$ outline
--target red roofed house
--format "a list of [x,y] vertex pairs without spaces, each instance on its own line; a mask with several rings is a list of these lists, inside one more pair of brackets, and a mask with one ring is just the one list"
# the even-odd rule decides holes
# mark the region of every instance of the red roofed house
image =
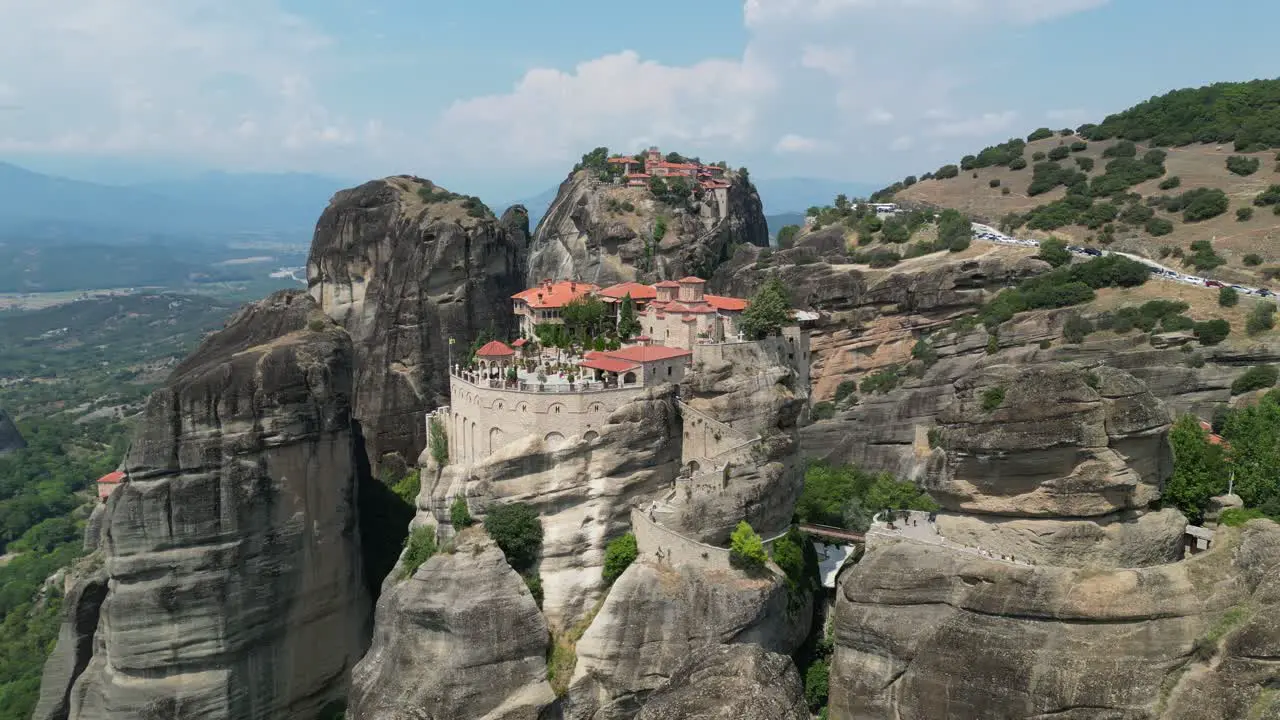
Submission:
[[535,325],[543,323],[563,323],[559,310],[571,301],[580,297],[596,293],[600,289],[593,284],[573,281],[554,282],[545,279],[542,284],[513,295],[514,305],[514,312],[520,319],[520,332],[527,337],[533,337]]
[[692,351],[678,348],[648,345],[638,345],[611,351],[589,353],[579,366],[594,372],[594,380],[603,382],[608,386],[642,386],[649,387],[663,384],[680,382],[691,362]]
[[126,476],[124,472],[116,471],[100,477],[96,482],[99,497],[101,501],[105,502],[111,494],[122,483]]
[[493,380],[501,380],[507,368],[511,366],[516,353],[513,349],[501,341],[493,340],[481,347],[475,354],[481,376]]
[[744,299],[704,294],[705,280],[691,276],[677,281],[664,281],[655,285],[656,298],[648,304],[640,318],[641,330],[657,344],[690,349],[699,342],[718,342],[734,338],[738,333],[738,319],[749,303]]
[[1213,433],[1212,424],[1201,419],[1199,422],[1201,429],[1208,433],[1208,440],[1211,445],[1222,445],[1225,447],[1229,445],[1225,441],[1220,435]]

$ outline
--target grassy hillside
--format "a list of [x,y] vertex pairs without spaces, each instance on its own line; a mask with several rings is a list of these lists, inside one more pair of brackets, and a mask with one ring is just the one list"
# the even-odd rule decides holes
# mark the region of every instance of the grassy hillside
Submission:
[[1023,138],[992,146],[916,178],[911,177],[878,193],[877,197],[958,210],[1026,236],[1043,238],[1055,235],[1075,243],[1101,245],[1138,253],[1224,280],[1267,284],[1280,273],[1280,110],[1280,81],[1255,81],[1176,91],[1102,120],[1071,130],[1039,129]]

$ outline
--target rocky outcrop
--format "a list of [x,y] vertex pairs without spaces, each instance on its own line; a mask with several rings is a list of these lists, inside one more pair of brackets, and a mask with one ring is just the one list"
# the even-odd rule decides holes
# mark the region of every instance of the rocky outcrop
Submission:
[[508,565],[501,550],[478,528],[456,536],[451,550],[434,555],[409,578],[391,582],[378,601],[376,630],[369,652],[354,669],[348,717],[357,720],[413,720],[467,718],[490,720],[535,720],[556,698],[547,680],[546,660],[549,638],[548,627],[522,578]]
[[[362,566],[356,508],[357,469],[362,451],[351,416],[353,351],[348,337],[304,294],[283,292],[245,308],[175,369],[165,385],[151,396],[124,468],[128,478],[110,497],[101,533],[107,592],[100,605],[92,656],[68,693],[67,712],[46,715],[83,720],[129,717],[244,720],[312,717],[345,694],[349,672],[366,647],[371,612]],[[78,668],[92,610],[85,591],[73,607],[72,624],[50,662]],[[44,694],[51,699],[66,691],[66,672],[49,667]]]
[[527,279],[531,285],[545,279],[576,279],[604,286],[630,280],[650,282],[695,274],[704,277],[729,258],[735,245],[768,246],[768,231],[759,195],[744,174],[727,172],[728,189],[704,191],[687,207],[674,207],[655,198],[647,187],[633,188],[604,182],[586,169],[569,175],[535,232]]
[[1273,689],[1280,655],[1280,525],[1257,520],[1241,530],[1221,529],[1211,549],[1186,561],[1139,569],[1099,570],[1017,565],[905,540],[876,545],[842,578],[834,618],[835,649],[829,710],[831,718],[902,718],[906,720],[967,720],[971,718],[1102,720],[1218,720],[1280,717],[1280,700]]
[[465,496],[474,516],[481,518],[490,505],[524,501],[539,511],[545,532],[539,568],[545,595],[543,610],[554,627],[565,627],[586,614],[596,603],[603,589],[601,574],[606,543],[629,530],[631,506],[668,490],[680,464],[680,428],[673,387],[658,387],[611,413],[606,424],[593,439],[569,438],[562,447],[551,447],[538,435],[512,441],[476,465],[450,464],[441,471],[430,465],[424,470],[417,523],[441,526],[447,531],[450,506],[457,495]]
[[0,409],[0,456],[26,447],[26,442],[11,418],[4,409]]
[[781,577],[771,574],[754,578],[732,569],[710,571],[638,561],[628,568],[611,589],[605,603],[577,645],[577,663],[564,704],[566,720],[620,720],[633,717],[652,693],[676,675],[691,654],[705,647],[731,643],[750,643],[775,653],[789,654],[802,644],[810,625],[807,607],[796,607]]
[[63,599],[64,616],[55,647],[46,662],[41,683],[41,694],[32,720],[66,720],[71,709],[71,691],[74,681],[86,668],[93,655],[94,636],[98,626],[101,608],[108,592],[107,575],[102,568],[99,558],[89,558],[86,564],[76,568],[68,574]]
[[482,331],[506,338],[513,325],[510,296],[524,288],[528,234],[527,214],[521,206],[510,207],[499,220],[476,199],[458,196],[419,178],[398,175],[337,193],[318,222],[307,265],[309,292],[329,316],[345,327],[352,337],[356,358],[354,413],[362,428],[375,474],[386,461],[399,471],[411,465],[426,445],[423,413],[448,402],[448,365],[451,350],[461,355]]
[[712,645],[694,652],[666,683],[652,692],[636,720],[807,720],[810,716],[804,701],[800,678],[790,658],[753,645]]

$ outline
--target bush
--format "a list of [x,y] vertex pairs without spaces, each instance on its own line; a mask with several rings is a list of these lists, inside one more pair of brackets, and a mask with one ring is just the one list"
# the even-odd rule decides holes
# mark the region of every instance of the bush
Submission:
[[1010,195],[1011,191],[1009,187],[1005,186],[1001,188],[1001,195],[1006,196]]
[[1073,141],[1070,145],[1070,152],[1081,152],[1087,149],[1088,145],[1086,141],[1079,140]]
[[1047,157],[1049,160],[1056,161],[1062,160],[1068,157],[1070,153],[1070,149],[1064,145],[1060,145],[1053,148],[1047,153]]
[[845,380],[840,382],[836,390],[834,397],[835,402],[839,403],[843,401],[851,395],[857,390],[857,385],[856,381],[850,380]]
[[808,541],[793,527],[787,535],[774,541],[772,548],[772,558],[774,562],[785,574],[790,591],[801,591],[809,589],[804,557],[803,544]]
[[730,539],[730,560],[734,566],[750,571],[757,571],[763,568],[768,560],[768,556],[764,548],[761,538],[746,521],[741,521],[733,532]]
[[1242,207],[1237,209],[1236,214],[1236,218],[1238,222],[1244,222],[1252,219],[1254,211],[1252,207]]
[[1275,365],[1258,365],[1250,368],[1244,373],[1234,380],[1231,386],[1231,392],[1233,396],[1256,390],[1275,386],[1280,377],[1280,372]]
[[1208,271],[1225,264],[1226,260],[1214,251],[1209,240],[1198,240],[1191,243],[1192,254],[1183,259],[1183,263],[1192,265],[1200,272]]
[[1134,142],[1127,140],[1121,140],[1103,151],[1102,156],[1108,158],[1131,158],[1136,157],[1137,149]]
[[1195,188],[1165,202],[1165,208],[1171,212],[1182,212],[1184,222],[1194,222],[1211,218],[1222,214],[1228,209],[1229,201],[1226,195],[1222,190],[1215,188]]
[[1242,260],[1245,265],[1251,267],[1255,267],[1262,264],[1263,260],[1261,256],[1255,253],[1245,254]]
[[541,521],[535,509],[531,505],[516,502],[490,508],[484,522],[484,528],[503,552],[512,568],[522,573],[534,565],[541,548],[543,536],[543,529]]
[[1087,335],[1094,331],[1093,325],[1085,318],[1077,314],[1073,314],[1069,316],[1064,324],[1063,336],[1068,343],[1079,344],[1083,342]]
[[1227,158],[1225,165],[1229,172],[1241,176],[1247,176],[1256,172],[1260,166],[1260,160],[1257,158],[1253,158],[1242,156],[1234,155]]
[[602,577],[607,585],[612,585],[623,573],[638,556],[638,547],[634,533],[628,533],[609,542],[606,547]]
[[459,531],[473,524],[473,519],[469,511],[467,503],[464,495],[458,494],[451,505],[450,510],[451,525],[454,529]]
[[1272,184],[1268,189],[1261,192],[1254,198],[1253,205],[1261,207],[1268,206],[1280,205],[1280,185]]
[[1225,286],[1219,289],[1218,300],[1218,304],[1223,307],[1235,307],[1239,301],[1239,294],[1234,288]]
[[1187,316],[1178,314],[1167,316],[1161,320],[1161,330],[1164,332],[1174,332],[1188,330],[1192,330],[1196,322]]
[[1141,204],[1134,203],[1127,206],[1119,215],[1119,220],[1127,224],[1135,226],[1141,226],[1154,217],[1154,210]]
[[819,659],[811,664],[805,674],[805,698],[811,710],[815,712],[822,708],[827,704],[829,693],[829,669],[827,661]]
[[901,381],[900,370],[896,364],[875,372],[863,378],[860,385],[860,390],[863,394],[886,393],[896,388]]
[[1045,127],[1040,127],[1027,136],[1027,142],[1032,142],[1050,138],[1054,136],[1054,132],[1049,128]]
[[1015,171],[1025,169],[1029,163],[1022,157],[1016,157],[1010,161],[1008,165],[1009,169]]
[[540,576],[536,571],[531,571],[520,574],[527,587],[538,608],[541,609],[543,605],[544,595],[543,587]]
[[836,410],[834,403],[827,401],[822,401],[814,404],[812,408],[812,415],[815,420],[825,420],[833,418]]
[[1248,316],[1246,322],[1246,333],[1251,336],[1273,329],[1275,322],[1274,317],[1276,309],[1276,305],[1268,302],[1262,302],[1255,306]]
[[1230,332],[1230,325],[1226,320],[1220,319],[1215,319],[1196,323],[1193,329],[1195,336],[1201,344],[1206,346],[1215,345],[1226,339]]
[[1172,233],[1174,228],[1172,222],[1163,218],[1153,217],[1144,224],[1144,228],[1148,234],[1157,237],[1164,236]]
[[1081,156],[1074,159],[1075,163],[1080,170],[1087,173],[1092,171],[1095,166],[1095,162],[1093,158]]
[[981,398],[982,408],[984,412],[992,412],[1000,407],[1005,398],[1006,392],[1003,387],[996,386],[986,389],[982,394]]
[[405,503],[411,506],[415,504],[417,496],[420,490],[420,473],[414,469],[410,469],[391,488],[394,493]]
[[318,318],[308,321],[308,329],[312,332],[323,332],[328,327],[328,323],[323,319]]
[[411,577],[419,567],[432,557],[437,551],[435,529],[428,527],[420,527],[413,530],[406,539],[406,547],[399,576],[403,579]]
[[993,178],[988,182],[989,188],[996,188],[1001,186],[1001,180],[998,178]]
[[449,456],[448,439],[444,423],[440,418],[433,416],[429,423],[429,443],[431,456],[438,466],[442,467],[448,464]]
[[934,173],[934,178],[941,180],[944,179],[949,179],[957,177],[959,173],[959,166],[948,164],[941,167]]
[[1055,238],[1041,242],[1037,257],[1056,268],[1068,264],[1071,260],[1071,254],[1066,245],[1062,240]]

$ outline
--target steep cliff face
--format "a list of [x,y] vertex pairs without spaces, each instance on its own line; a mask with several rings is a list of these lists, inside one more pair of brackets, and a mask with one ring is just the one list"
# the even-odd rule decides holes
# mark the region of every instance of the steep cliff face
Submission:
[[648,188],[632,188],[603,182],[586,169],[568,177],[535,232],[527,279],[530,284],[546,279],[576,279],[601,285],[631,280],[650,282],[696,274],[706,277],[741,244],[768,246],[768,232],[758,192],[745,176],[731,172],[727,174],[728,189],[705,191],[687,207],[676,207],[656,199]]
[[0,456],[26,447],[26,442],[18,430],[11,417],[2,409],[0,409]]
[[564,705],[567,720],[621,720],[633,717],[654,691],[679,674],[682,665],[698,650],[727,643],[750,643],[772,652],[788,654],[800,646],[809,628],[808,607],[794,607],[783,579],[774,575],[753,578],[733,569],[711,571],[639,561],[628,568],[611,589],[603,607],[577,645],[577,663]]
[[107,591],[99,606],[92,655],[68,692],[61,667],[78,667],[84,659],[85,625],[95,609],[82,591],[47,670],[44,711],[66,692],[65,713],[56,708],[41,717],[100,718],[204,718],[237,720],[317,717],[322,707],[344,695],[350,671],[366,646],[371,613],[362,566],[356,508],[357,469],[362,451],[351,417],[353,351],[347,334],[328,320],[305,294],[284,292],[245,308],[220,332],[207,339],[151,397],[125,466],[127,480],[110,498],[100,532]]
[[789,658],[754,645],[735,644],[710,646],[694,652],[669,680],[649,697],[636,720],[807,720],[810,716],[804,701],[799,675]]
[[628,531],[631,505],[651,498],[668,489],[680,463],[680,424],[672,388],[658,388],[618,408],[594,439],[569,438],[563,447],[549,447],[540,436],[531,436],[511,443],[476,465],[451,464],[439,472],[429,465],[423,475],[418,523],[448,527],[450,506],[455,496],[464,494],[474,516],[483,517],[486,508],[496,503],[525,502],[539,510],[545,531],[539,569],[545,595],[543,610],[554,627],[565,627],[594,607],[603,589],[601,574],[607,541]]
[[453,350],[463,354],[481,331],[505,337],[512,325],[510,296],[524,287],[528,238],[527,215],[520,205],[509,209],[498,220],[478,200],[458,196],[419,178],[398,175],[338,193],[318,221],[308,261],[308,290],[326,313],[349,331],[355,348],[354,415],[361,424],[375,473],[384,461],[394,462],[399,469],[411,464],[426,445],[423,413],[448,401],[449,338],[457,340]]
[[1280,698],[1274,689],[1280,653],[1280,525],[1257,520],[1241,530],[1221,529],[1212,549],[1186,561],[1146,568],[1105,571],[1011,564],[910,541],[891,541],[872,549],[841,581],[834,621],[836,647],[831,679],[830,717],[851,719],[958,720],[985,717],[1019,720],[1224,720],[1280,717]]
[[469,530],[456,537],[452,550],[432,556],[412,577],[391,583],[378,601],[377,627],[370,650],[354,669],[348,717],[358,720],[399,720],[469,718],[480,720],[535,720],[556,698],[546,678],[546,659],[549,637],[547,625],[522,579],[507,563],[500,549],[479,529]]

